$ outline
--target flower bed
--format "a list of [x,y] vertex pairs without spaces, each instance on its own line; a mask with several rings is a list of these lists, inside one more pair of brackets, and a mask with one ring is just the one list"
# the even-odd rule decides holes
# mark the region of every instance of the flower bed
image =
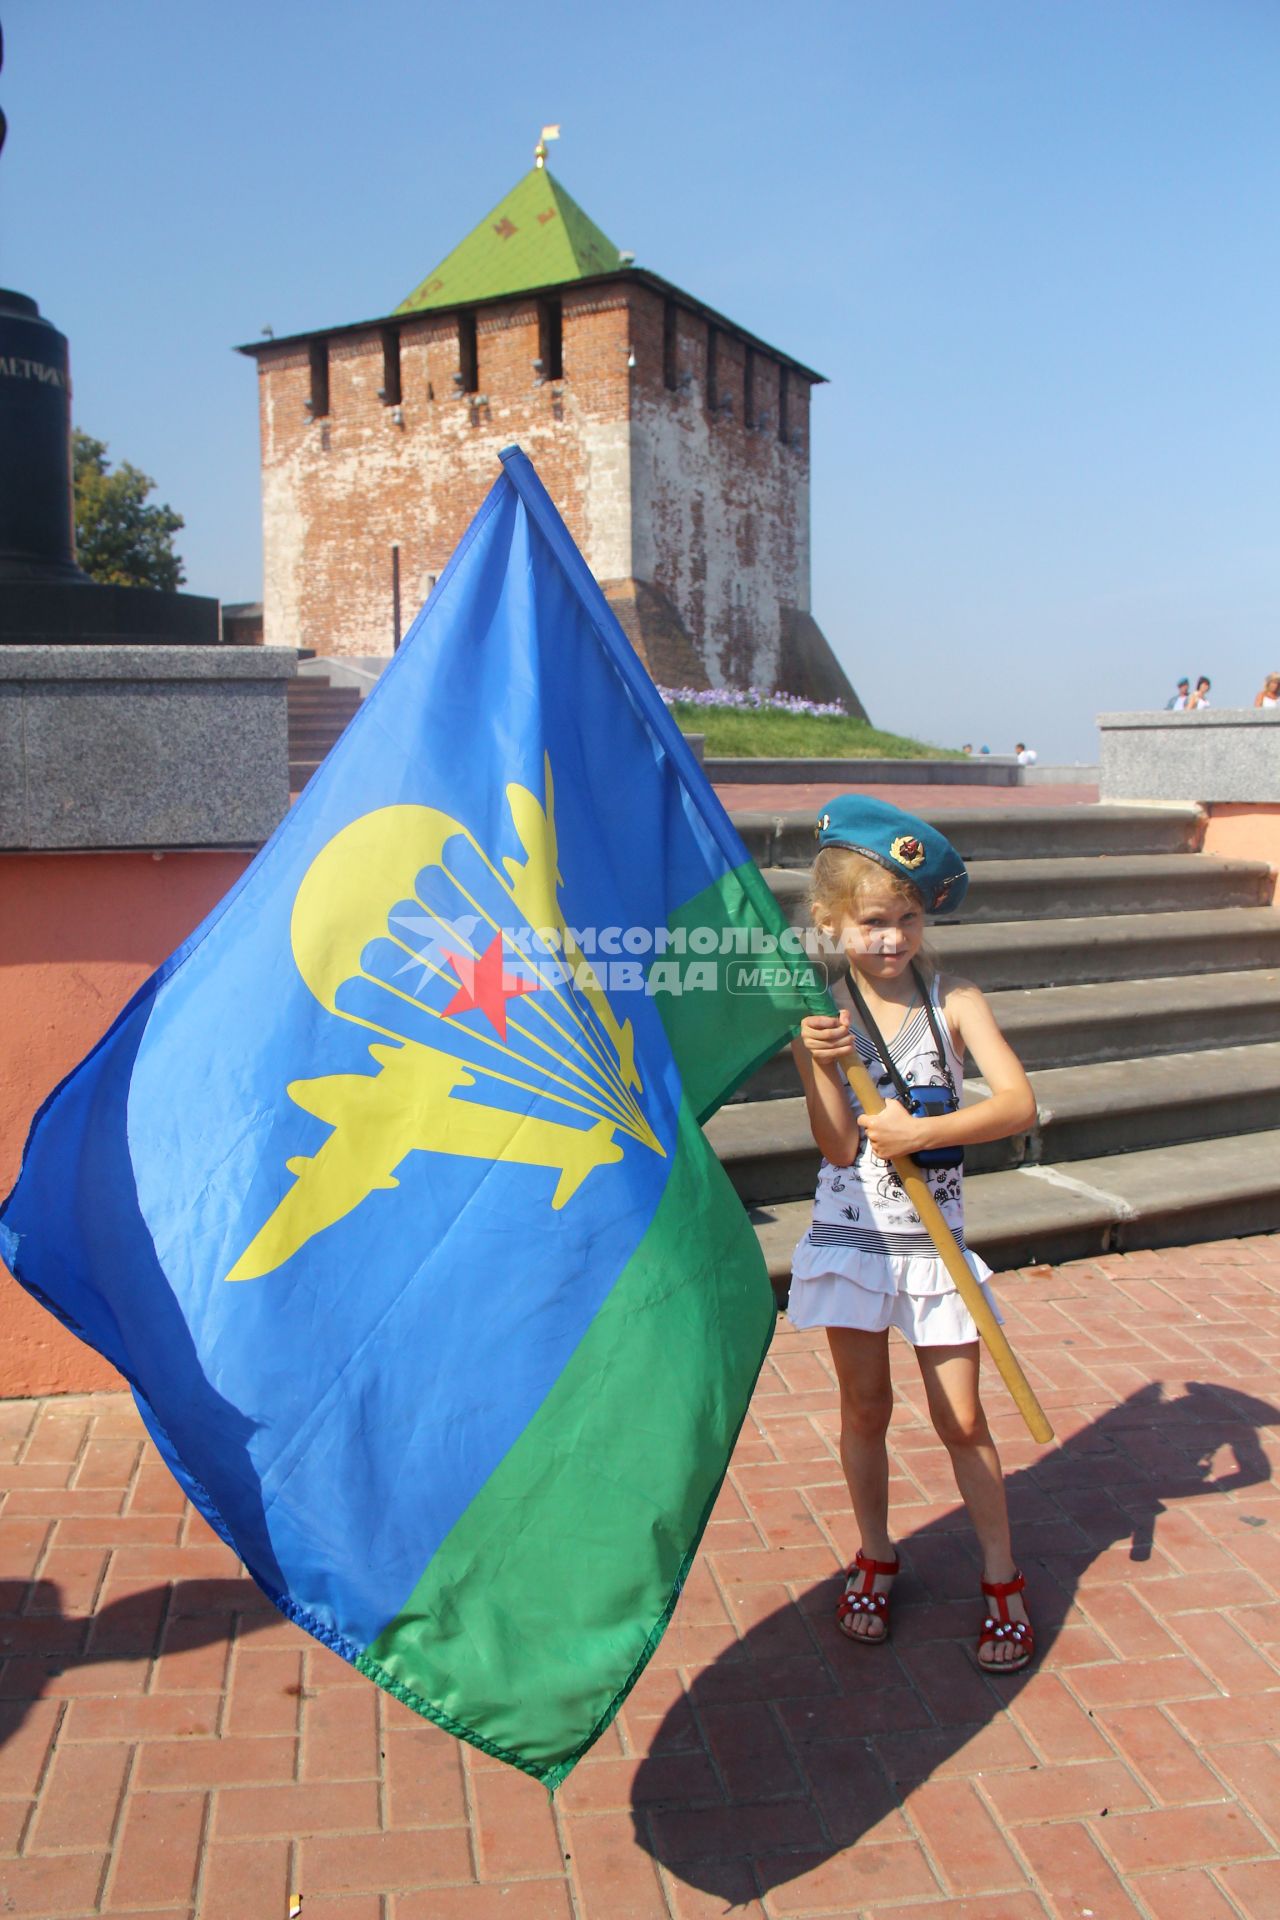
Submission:
[[659,686],[658,690],[666,706],[684,706],[707,709],[769,711],[803,715],[817,718],[846,717],[848,711],[842,702],[815,702],[796,695],[753,687],[748,689],[720,688],[703,689],[683,688],[673,689]]

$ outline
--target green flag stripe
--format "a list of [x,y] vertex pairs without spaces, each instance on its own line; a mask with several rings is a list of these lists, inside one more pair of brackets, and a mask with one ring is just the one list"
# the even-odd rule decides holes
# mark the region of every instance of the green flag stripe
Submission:
[[757,1242],[731,1186],[685,1105],[670,1177],[649,1228],[539,1412],[441,1545],[407,1602],[360,1662],[365,1672],[429,1718],[554,1787],[607,1724],[642,1670],[667,1623],[709,1515],[771,1334],[775,1307]]
[[[728,1096],[776,1051],[785,1034],[796,1031],[803,1017],[835,1010],[820,973],[816,976],[804,955],[779,951],[776,955],[716,953],[717,990],[657,997],[688,1100],[700,1121],[705,1121]],[[713,931],[722,947],[727,933],[745,933],[748,943],[757,930],[780,937],[790,926],[753,861],[747,862],[689,900],[671,919],[671,930],[688,936],[703,928]]]

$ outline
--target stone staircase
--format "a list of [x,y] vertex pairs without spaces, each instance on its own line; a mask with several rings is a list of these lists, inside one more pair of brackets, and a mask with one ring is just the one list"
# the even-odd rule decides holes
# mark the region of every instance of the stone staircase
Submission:
[[293,795],[301,791],[358,710],[361,696],[354,688],[334,687],[326,676],[304,675],[291,680],[287,688],[289,784]]
[[[932,817],[965,855],[972,879],[960,921],[934,923],[928,936],[943,968],[976,979],[1031,1076],[1040,1114],[1030,1133],[966,1150],[966,1217],[968,1242],[996,1268],[1280,1229],[1280,912],[1270,906],[1271,876],[1264,863],[1201,854],[1202,817],[1196,808],[1102,806],[948,809]],[[785,1052],[767,1064],[709,1124],[708,1134],[755,1221],[776,1286],[785,1290],[792,1248],[806,1227],[818,1162],[792,1064]],[[813,855],[812,820],[742,812],[734,821],[791,921],[804,925],[807,871]]]

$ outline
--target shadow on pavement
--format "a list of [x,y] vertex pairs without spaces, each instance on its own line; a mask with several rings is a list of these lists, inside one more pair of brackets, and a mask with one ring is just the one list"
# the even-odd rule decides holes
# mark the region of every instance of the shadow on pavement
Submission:
[[[0,1580],[0,1746],[17,1733],[34,1706],[66,1672],[179,1657],[214,1642],[241,1639],[283,1617],[249,1580],[205,1578],[156,1584],[116,1599],[94,1614],[67,1615],[61,1608],[61,1590],[54,1580]],[[53,1690],[78,1698],[93,1697],[98,1688],[74,1685]]]
[[[1167,1502],[1229,1494],[1267,1482],[1271,1471],[1257,1429],[1280,1422],[1280,1409],[1238,1391],[1193,1382],[1174,1400],[1158,1382],[1145,1386],[1033,1465],[1009,1474],[1006,1487],[1037,1633],[1038,1663],[1020,1677],[994,1682],[976,1670],[972,1656],[981,1615],[976,1554],[964,1515],[946,1515],[898,1541],[904,1570],[896,1589],[892,1644],[871,1649],[849,1644],[834,1622],[842,1579],[834,1575],[770,1614],[703,1671],[661,1724],[633,1784],[632,1809],[637,1843],[682,1882],[733,1904],[752,1897],[746,1863],[751,1859],[763,1893],[783,1885],[864,1839],[905,1837],[900,1808],[908,1795],[978,1737],[1052,1665],[1056,1644],[1065,1663],[1070,1647],[1062,1632],[1091,1635],[1091,1628],[1067,1623],[1078,1583],[1105,1578],[1111,1556],[1117,1580],[1145,1578]],[[710,1754],[724,1790],[695,1804],[673,1792],[673,1757]],[[1214,1477],[1214,1461],[1226,1449],[1234,1469]],[[1241,1527],[1266,1524],[1243,1509]]]

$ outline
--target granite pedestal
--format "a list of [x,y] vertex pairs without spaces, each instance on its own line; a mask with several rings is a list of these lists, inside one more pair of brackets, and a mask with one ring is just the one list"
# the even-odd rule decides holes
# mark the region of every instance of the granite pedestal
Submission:
[[289,805],[286,691],[297,665],[293,649],[115,645],[11,646],[0,648],[0,848],[11,850],[256,847],[274,830]]
[[1100,714],[1100,796],[1103,801],[1166,800],[1206,804],[1231,803],[1271,806],[1280,803],[1280,709],[1208,709]]

